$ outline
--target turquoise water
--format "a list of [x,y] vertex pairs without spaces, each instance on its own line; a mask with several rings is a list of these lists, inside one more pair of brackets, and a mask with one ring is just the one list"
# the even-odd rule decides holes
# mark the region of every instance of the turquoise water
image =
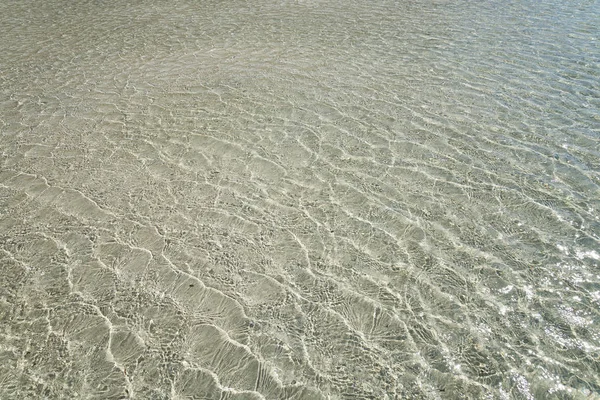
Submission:
[[46,2],[0,0],[0,399],[74,399],[576,399],[600,396],[600,3],[596,1],[216,1]]

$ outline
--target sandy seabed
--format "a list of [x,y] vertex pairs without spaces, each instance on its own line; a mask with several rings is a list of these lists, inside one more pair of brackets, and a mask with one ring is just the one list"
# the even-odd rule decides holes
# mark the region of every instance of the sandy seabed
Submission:
[[600,14],[595,4],[430,2],[259,1],[102,4],[53,0],[38,4],[0,2],[0,199],[0,399],[484,399],[583,398],[600,392],[597,370],[600,355],[599,186],[600,179],[598,41],[591,40]]

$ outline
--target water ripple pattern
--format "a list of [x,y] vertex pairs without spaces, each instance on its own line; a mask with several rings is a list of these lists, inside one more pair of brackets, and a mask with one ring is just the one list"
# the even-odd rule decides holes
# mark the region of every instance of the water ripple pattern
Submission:
[[599,1],[333,0],[136,0],[127,2],[0,0],[0,399],[551,399],[595,398],[600,392],[600,7]]

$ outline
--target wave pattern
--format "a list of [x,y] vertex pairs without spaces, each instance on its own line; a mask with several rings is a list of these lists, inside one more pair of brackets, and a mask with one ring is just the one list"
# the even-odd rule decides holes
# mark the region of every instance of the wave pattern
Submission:
[[178,1],[167,4],[143,1],[119,4],[44,2],[31,11],[29,2],[0,4],[0,53],[0,277],[0,398],[284,399],[573,398],[600,393],[600,218],[600,36],[600,11],[596,2],[357,1]]

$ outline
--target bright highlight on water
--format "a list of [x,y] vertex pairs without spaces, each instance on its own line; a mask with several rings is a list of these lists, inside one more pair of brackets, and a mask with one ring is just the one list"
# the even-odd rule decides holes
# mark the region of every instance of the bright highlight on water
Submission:
[[0,399],[585,399],[600,396],[600,5],[597,1],[272,0],[78,1],[0,1]]

